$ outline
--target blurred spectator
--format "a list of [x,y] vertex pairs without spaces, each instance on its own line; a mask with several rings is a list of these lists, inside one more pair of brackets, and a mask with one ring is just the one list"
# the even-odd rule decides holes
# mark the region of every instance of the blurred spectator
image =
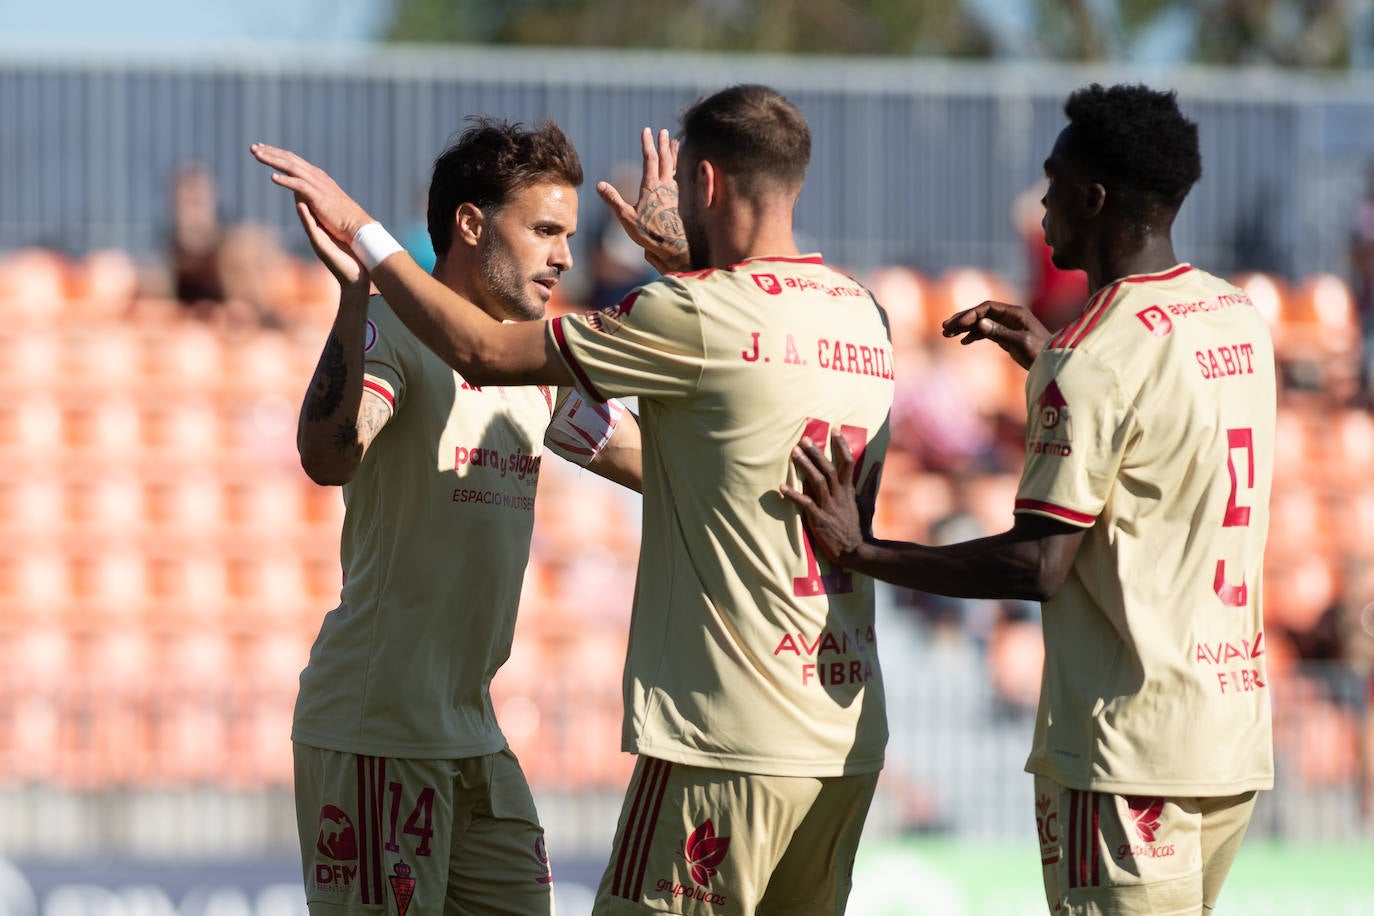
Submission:
[[1273,217],[1283,204],[1278,186],[1271,180],[1261,180],[1249,198],[1242,203],[1233,232],[1232,247],[1232,267],[1234,271],[1283,272],[1287,266],[1282,245],[1276,235],[1280,223]]
[[1044,208],[1041,202],[1047,186],[1046,180],[1041,179],[1021,193],[1013,203],[1012,220],[1023,242],[1027,267],[1026,295],[1028,307],[1051,332],[1058,331],[1082,310],[1088,295],[1086,274],[1081,271],[1062,270],[1053,264],[1051,247],[1045,242],[1042,221]]
[[178,301],[194,306],[200,303],[221,303],[225,299],[218,258],[222,237],[219,219],[216,183],[213,175],[201,163],[187,163],[178,168],[172,183],[172,233],[170,249],[174,294]]
[[292,295],[295,291],[282,288],[294,282],[295,265],[287,259],[275,232],[267,227],[246,224],[224,225],[221,221],[216,180],[212,172],[201,162],[187,162],[177,168],[171,188],[171,226],[169,252],[174,298],[203,319],[221,321],[231,326],[281,327],[284,323],[278,312],[280,294]]
[[[590,309],[603,308],[617,303],[634,288],[654,279],[658,274],[645,260],[643,251],[627,236],[609,210],[598,204],[591,256],[592,279],[586,305]],[[621,162],[613,166],[609,180],[624,199],[633,200],[638,199],[641,168],[639,163]]]
[[1366,404],[1374,401],[1374,337],[1374,161],[1368,167],[1367,184],[1365,196],[1358,206],[1352,230],[1350,250],[1352,291],[1355,297],[1361,328],[1363,351],[1361,370],[1361,384]]

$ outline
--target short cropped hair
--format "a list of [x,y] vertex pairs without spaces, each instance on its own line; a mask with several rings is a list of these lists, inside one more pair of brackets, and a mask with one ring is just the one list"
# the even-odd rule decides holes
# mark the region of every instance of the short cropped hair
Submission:
[[1202,173],[1197,126],[1179,111],[1175,92],[1154,91],[1143,85],[1117,85],[1107,88],[1094,84],[1070,94],[1063,109],[1069,120],[1069,149],[1072,159],[1110,189],[1122,192],[1127,201],[1145,205],[1151,201],[1176,211]]
[[695,102],[681,116],[682,140],[696,160],[708,160],[734,179],[746,194],[754,194],[768,186],[793,192],[801,187],[810,156],[811,136],[807,122],[798,108],[777,91],[763,85],[735,85]]
[[576,149],[560,128],[552,122],[545,122],[530,130],[522,125],[489,118],[468,118],[473,123],[438,156],[434,163],[427,208],[427,225],[433,248],[437,256],[444,256],[451,247],[455,212],[464,203],[470,203],[487,212],[499,210],[514,193],[541,182],[556,182],[578,187],[583,181],[583,172]]

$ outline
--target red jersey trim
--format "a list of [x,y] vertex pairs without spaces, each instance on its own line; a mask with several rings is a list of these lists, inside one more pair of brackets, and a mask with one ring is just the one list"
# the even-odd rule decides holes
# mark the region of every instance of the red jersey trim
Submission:
[[745,259],[729,266],[731,270],[747,265],[760,262],[778,262],[798,264],[824,265],[824,261],[821,255],[805,255],[796,257],[782,256],[763,256]]
[[1052,338],[1047,347],[1053,349],[1073,349],[1080,345],[1095,326],[1126,284],[1168,281],[1195,269],[1189,264],[1183,263],[1167,271],[1155,274],[1132,275],[1118,279],[1101,290],[1089,300],[1089,305],[1080,316]]
[[1028,511],[1043,512],[1070,522],[1081,525],[1090,525],[1097,519],[1095,515],[1080,512],[1040,500],[1020,498],[1015,500],[1014,507],[1015,511]]
[[562,325],[565,316],[561,316],[552,320],[550,324],[551,330],[560,353],[568,366],[585,392],[598,402],[604,403],[609,399],[602,396],[577,360],[568,344]]
[[1111,288],[1110,295],[1106,296],[1090,314],[1085,313],[1083,317],[1086,321],[1080,320],[1081,328],[1071,339],[1067,339],[1062,346],[1067,349],[1073,349],[1082,343],[1109,309],[1112,303],[1119,299],[1123,286],[1117,285]]
[[700,270],[671,272],[665,275],[678,278],[693,279],[702,278],[720,270],[731,271],[757,263],[774,263],[778,262],[796,264],[824,265],[824,261],[821,255],[810,255],[797,257],[775,256],[763,256],[745,259],[732,264],[725,268],[705,268]]
[[384,386],[370,380],[364,379],[363,384],[363,389],[371,391],[383,398],[394,412],[395,408],[395,399],[391,392],[387,390]]

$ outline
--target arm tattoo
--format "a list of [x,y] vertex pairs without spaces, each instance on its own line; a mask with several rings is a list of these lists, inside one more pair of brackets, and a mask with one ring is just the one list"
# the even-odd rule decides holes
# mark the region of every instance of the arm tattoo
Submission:
[[341,421],[334,435],[334,444],[339,452],[356,460],[360,460],[363,453],[363,446],[358,437],[358,428],[355,422],[346,419]]
[[369,446],[391,417],[391,412],[387,405],[374,395],[365,395],[362,400],[357,425],[357,440],[361,449]]
[[336,334],[331,330],[313,378],[304,409],[306,420],[310,422],[320,422],[333,414],[342,401],[348,370],[342,346]]
[[346,419],[341,421],[335,432],[333,442],[338,451],[354,460],[359,461],[376,436],[389,420],[391,415],[388,407],[375,397],[365,394],[360,405],[358,420]]
[[685,263],[688,256],[688,243],[678,209],[678,189],[667,184],[659,184],[650,189],[643,195],[637,214],[637,223],[644,236],[653,241],[667,260],[677,263]]

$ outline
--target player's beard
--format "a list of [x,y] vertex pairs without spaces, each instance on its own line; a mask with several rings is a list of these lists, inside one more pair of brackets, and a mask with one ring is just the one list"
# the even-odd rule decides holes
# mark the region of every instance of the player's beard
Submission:
[[702,270],[712,266],[709,244],[704,227],[700,222],[694,219],[690,219],[684,214],[680,213],[688,245],[689,264],[692,270]]
[[479,263],[482,284],[493,301],[506,317],[517,321],[536,320],[544,317],[545,303],[530,294],[529,286],[534,278],[524,276],[520,264],[498,233],[488,235],[488,243],[482,248]]

